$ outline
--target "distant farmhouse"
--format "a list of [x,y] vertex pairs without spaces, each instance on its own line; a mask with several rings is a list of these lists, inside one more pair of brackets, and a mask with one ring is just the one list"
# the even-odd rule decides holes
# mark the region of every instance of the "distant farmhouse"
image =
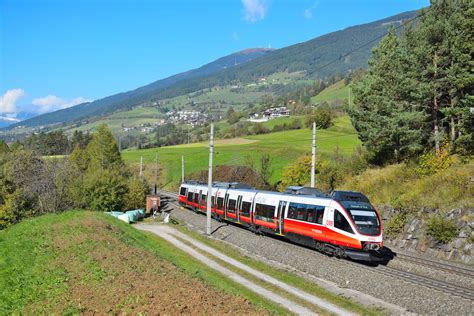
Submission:
[[247,121],[252,122],[265,122],[275,118],[282,117],[289,117],[291,113],[291,111],[285,106],[281,106],[283,107],[275,107],[267,109],[261,113],[252,113]]

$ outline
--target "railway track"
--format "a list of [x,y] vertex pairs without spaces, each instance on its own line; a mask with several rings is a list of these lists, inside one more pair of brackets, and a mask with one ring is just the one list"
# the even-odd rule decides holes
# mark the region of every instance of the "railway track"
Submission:
[[472,269],[462,267],[454,265],[448,263],[444,263],[424,258],[421,258],[405,254],[397,253],[396,258],[398,260],[400,260],[418,264],[427,267],[452,273],[469,277],[474,278],[474,270]]
[[[372,266],[348,260],[343,260],[328,256],[309,248],[276,238],[271,237],[275,242],[284,244],[288,246],[298,247],[299,251],[311,252],[311,255],[323,256],[330,260],[334,260],[350,266],[356,267],[360,269],[365,269],[391,277],[396,278],[442,292],[464,298],[473,301],[474,299],[474,290],[461,286],[440,280],[438,280],[399,269],[382,265]],[[474,271],[470,269],[426,259],[419,258],[403,254],[397,254],[396,259],[408,261],[419,264],[427,267],[434,268],[447,272],[461,274],[467,277],[474,277]],[[163,195],[167,196],[175,200],[178,200],[178,195],[173,192],[161,191]],[[179,203],[171,202],[175,207],[179,207]],[[254,234],[249,231],[245,231],[252,235]]]

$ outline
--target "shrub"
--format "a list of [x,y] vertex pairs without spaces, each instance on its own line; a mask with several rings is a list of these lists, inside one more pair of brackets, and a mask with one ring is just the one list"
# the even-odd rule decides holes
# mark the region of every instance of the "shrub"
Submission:
[[255,124],[253,128],[253,133],[257,135],[262,134],[266,134],[270,132],[269,128],[260,123],[256,124]]
[[[294,185],[300,185],[304,186],[310,182],[311,166],[312,163],[311,156],[305,155],[298,158],[298,160],[291,164],[286,167],[283,172],[282,179],[278,187],[278,190],[283,191],[287,186]],[[315,169],[317,170],[320,168],[318,167]]]
[[312,128],[313,121],[314,122],[315,122],[318,129],[326,129],[333,125],[333,114],[330,108],[325,106],[321,106],[323,107],[320,107],[315,111],[313,115],[308,116],[305,123],[308,128]]
[[134,178],[129,179],[127,184],[128,190],[124,197],[124,209],[127,210],[136,209],[145,207],[146,200],[146,196],[149,192],[149,185],[144,178],[132,177]]
[[84,183],[84,188],[87,198],[87,203],[92,211],[101,211],[103,212],[120,210],[123,205],[123,198],[127,191],[127,186],[126,179],[120,175],[118,171],[110,170],[100,170],[93,173],[88,173],[85,178]]
[[389,221],[385,223],[384,228],[384,236],[390,239],[396,238],[402,231],[407,222],[408,217],[406,212],[402,211],[394,215]]
[[300,119],[293,119],[288,125],[288,129],[292,130],[297,129],[301,129],[302,127],[302,123]]
[[453,164],[454,160],[452,156],[449,153],[446,145],[437,156],[433,151],[423,154],[419,159],[417,168],[415,170],[416,173],[420,175],[428,175],[437,173],[446,169]]
[[448,243],[454,239],[458,235],[459,231],[453,221],[445,218],[446,217],[439,215],[440,216],[432,215],[429,219],[427,223],[427,234],[432,237],[437,241],[443,243]]

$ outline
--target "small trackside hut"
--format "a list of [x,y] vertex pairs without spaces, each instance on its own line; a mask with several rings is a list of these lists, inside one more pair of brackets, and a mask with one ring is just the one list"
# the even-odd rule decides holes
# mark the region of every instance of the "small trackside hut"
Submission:
[[[228,183],[216,182],[212,184],[211,195],[211,214],[216,219],[236,223],[258,234],[269,234],[281,236],[295,242],[334,256],[350,258],[356,260],[377,262],[385,260],[380,251],[383,247],[382,228],[381,221],[377,211],[362,193],[349,191],[335,191],[328,195],[316,189],[296,186],[288,187],[283,193],[257,190],[241,183]],[[192,181],[181,184],[179,191],[179,203],[198,212],[205,212],[208,195],[208,188],[206,183]]]

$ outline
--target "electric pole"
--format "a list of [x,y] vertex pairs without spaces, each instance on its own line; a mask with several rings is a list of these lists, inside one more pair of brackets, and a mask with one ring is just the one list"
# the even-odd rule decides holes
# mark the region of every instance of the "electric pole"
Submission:
[[154,193],[156,196],[157,192],[157,187],[158,171],[158,155],[156,152],[155,159],[155,164],[154,168],[155,178]]
[[315,165],[316,147],[316,124],[317,123],[313,122],[312,141],[312,156],[311,175],[311,187],[314,188],[315,186]]
[[182,155],[182,175],[181,173],[182,177],[182,183],[184,183],[184,155]]
[[211,212],[212,190],[212,169],[213,147],[214,126],[212,122],[211,124],[210,137],[210,142],[209,148],[210,150],[209,155],[209,159],[208,180],[208,190],[206,199],[207,199],[207,235],[211,235]]
[[141,155],[140,160],[140,169],[139,176],[142,177],[143,173],[143,158]]

